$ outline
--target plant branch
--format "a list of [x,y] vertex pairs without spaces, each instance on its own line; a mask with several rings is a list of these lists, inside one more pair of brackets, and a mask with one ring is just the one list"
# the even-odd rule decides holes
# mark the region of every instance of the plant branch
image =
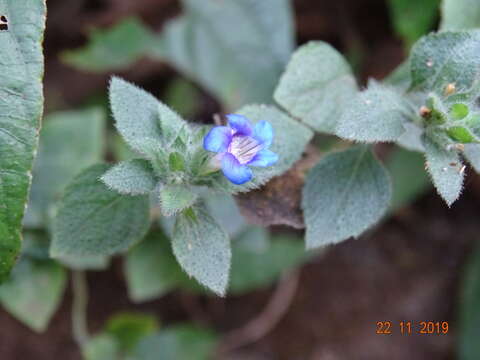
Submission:
[[72,271],[73,302],[72,305],[72,330],[74,339],[81,348],[89,339],[89,337],[87,322],[88,291],[88,287],[85,271]]
[[262,312],[256,317],[242,327],[234,330],[225,336],[218,350],[217,355],[223,355],[235,349],[248,345],[257,341],[266,335],[275,328],[287,312],[295,296],[298,287],[299,279],[299,270],[295,270],[285,275],[278,285],[270,300]]

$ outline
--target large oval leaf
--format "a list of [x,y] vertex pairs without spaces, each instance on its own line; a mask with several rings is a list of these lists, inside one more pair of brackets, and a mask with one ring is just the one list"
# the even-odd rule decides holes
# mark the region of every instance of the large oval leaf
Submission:
[[43,58],[41,46],[45,24],[45,2],[41,0],[0,0],[0,12],[7,20],[7,30],[0,30],[0,216],[0,281],[4,280],[14,263],[20,249],[21,237],[21,225],[31,179],[31,170],[36,149],[43,106],[42,81],[43,73]]

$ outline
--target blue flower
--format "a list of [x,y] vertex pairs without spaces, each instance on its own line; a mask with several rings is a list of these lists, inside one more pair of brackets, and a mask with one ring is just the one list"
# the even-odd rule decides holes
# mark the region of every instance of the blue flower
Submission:
[[275,164],[278,160],[278,155],[268,149],[272,142],[273,138],[273,129],[270,123],[263,121],[259,121],[253,128],[250,122],[246,117],[235,114],[227,115],[228,122],[228,126],[217,126],[211,129],[204,139],[204,148],[208,151],[219,153],[214,159],[218,162],[224,175],[233,183],[238,185],[243,184],[251,180],[253,175],[249,166],[267,167]]

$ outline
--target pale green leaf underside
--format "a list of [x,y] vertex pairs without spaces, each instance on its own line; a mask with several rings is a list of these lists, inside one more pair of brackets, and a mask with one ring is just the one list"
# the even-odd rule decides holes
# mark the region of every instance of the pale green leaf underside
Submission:
[[222,1],[208,0],[199,2],[194,0],[184,0],[184,15],[168,23],[161,35],[157,46],[152,49],[152,54],[167,61],[218,97],[231,109],[254,101],[270,103],[274,87],[293,47],[293,24],[290,0],[226,0]]
[[135,243],[143,238],[149,228],[149,201],[147,196],[123,196],[114,191],[110,190],[100,181],[100,177],[110,168],[106,165],[94,165],[81,173],[67,186],[64,196],[60,202],[58,212],[53,225],[53,237],[50,252],[53,257],[95,255],[112,255],[126,250]]
[[443,0],[442,5],[442,20],[440,28],[443,30],[457,30],[479,28],[480,26],[480,2],[477,0]]
[[154,96],[132,84],[114,76],[111,81],[109,92],[111,108],[115,119],[116,128],[131,148],[147,156],[152,154],[156,147],[161,148],[161,131],[158,110],[159,102]]
[[0,302],[5,308],[9,312],[25,324],[34,330],[40,332],[46,330],[50,319],[59,305],[63,294],[66,283],[66,273],[63,268],[53,261],[42,261],[32,260],[26,257],[21,260],[14,269],[10,280],[0,286]]
[[104,150],[105,112],[100,108],[91,108],[83,110],[53,113],[46,118],[41,133],[38,154],[35,160],[33,171],[33,179],[28,207],[24,220],[24,226],[32,228],[43,227],[47,221],[49,209],[59,198],[66,184],[80,171],[93,164],[101,161]]
[[230,241],[227,234],[203,208],[194,207],[195,218],[192,218],[191,214],[181,214],[177,216],[172,238],[172,245],[173,251],[179,263],[189,276],[193,277],[202,284],[219,295],[224,295],[228,284],[231,258],[231,252]]
[[423,140],[425,148],[425,152],[427,169],[432,179],[434,185],[438,192],[449,206],[460,196],[463,186],[464,172],[461,171],[462,163],[458,154],[455,150],[449,150],[442,148],[427,137],[425,136]]
[[405,131],[404,124],[408,122],[411,115],[411,111],[407,102],[394,88],[371,81],[367,90],[357,94],[352,100],[343,105],[345,109],[340,118],[336,130],[336,134],[342,138],[364,142],[393,141],[399,138]]
[[253,180],[243,185],[234,185],[227,180],[224,176],[220,174],[220,180],[221,186],[230,192],[235,193],[244,192],[258,187],[264,184],[273,177],[281,175],[292,167],[296,161],[300,159],[306,147],[313,136],[313,132],[305,126],[291,118],[283,112],[272,106],[260,105],[251,105],[240,109],[237,113],[245,116],[251,120],[253,124],[263,120],[267,121],[272,125],[274,132],[274,137],[270,150],[278,154],[279,158],[278,162],[272,166],[268,167],[252,167],[253,173]]
[[0,282],[5,279],[13,265],[21,246],[21,225],[29,190],[33,160],[36,149],[43,106],[42,81],[43,73],[43,58],[42,49],[43,33],[45,25],[45,2],[41,0],[0,0],[0,13],[7,18],[9,29],[0,33],[0,205]]
[[480,70],[480,58],[478,55],[480,52],[480,31],[471,31],[455,32],[449,31],[431,34],[420,39],[413,48],[411,55],[412,88],[419,90],[424,90],[431,91],[435,90],[439,93],[443,93],[446,86],[451,83],[454,83],[458,91],[468,91],[472,86],[478,77]]
[[311,42],[299,48],[295,53],[282,77],[274,95],[275,100],[289,112],[320,132],[334,133],[336,124],[345,104],[357,91],[356,81],[351,72],[350,67],[341,54],[325,42]]
[[154,190],[157,183],[157,180],[149,162],[142,159],[135,159],[127,161],[121,162],[113,167],[104,174],[101,179],[109,188],[125,195],[138,195],[147,194]]
[[118,342],[113,335],[105,333],[100,334],[95,336],[88,341],[82,348],[82,354],[85,360],[118,360],[122,356],[120,346]]
[[357,146],[342,152],[330,154],[325,157],[308,173],[305,188],[304,186],[302,204],[306,225],[306,248],[314,248],[330,244],[334,244],[351,237],[357,237],[380,220],[388,209],[391,197],[391,183],[387,172],[375,157],[370,149],[365,146]]

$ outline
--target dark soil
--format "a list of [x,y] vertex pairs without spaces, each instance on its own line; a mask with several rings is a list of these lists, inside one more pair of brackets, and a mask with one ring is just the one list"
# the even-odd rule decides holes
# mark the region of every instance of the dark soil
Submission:
[[[479,207],[475,182],[471,181],[461,200],[449,209],[436,194],[430,193],[360,238],[350,240],[328,249],[301,269],[300,284],[291,306],[285,317],[271,333],[257,342],[228,355],[223,359],[314,360],[432,360],[455,359],[457,297],[461,271],[480,226],[473,215]],[[63,65],[56,59],[60,50],[82,45],[87,26],[107,26],[127,14],[138,13],[154,28],[161,28],[162,22],[178,13],[179,5],[175,0],[48,0],[49,14],[46,41],[47,62],[46,89],[48,109],[66,108],[82,104],[94,93],[105,92],[107,75],[82,74]],[[393,36],[384,0],[296,0],[295,4],[299,44],[314,39],[326,40],[348,54],[357,49],[355,57],[361,59],[357,67],[363,82],[369,75],[380,79],[403,60],[402,43]],[[109,271],[89,274],[91,298],[89,306],[89,324],[92,331],[99,330],[106,319],[115,312],[123,310],[145,311],[158,315],[163,324],[185,321],[207,323],[223,334],[241,326],[259,313],[268,301],[274,289],[261,290],[241,297],[223,299],[194,297],[176,292],[156,301],[137,306],[128,301],[121,269],[121,260],[117,260]],[[0,310],[0,360],[24,360],[81,359],[79,352],[71,337],[70,320],[71,293],[69,288],[60,310],[55,315],[47,332],[36,335],[5,312]],[[141,84],[158,95],[174,74],[167,66],[146,62],[122,75]],[[420,321],[449,321],[450,329],[447,335],[418,335]],[[376,334],[378,321],[392,321],[391,335]],[[218,104],[206,96],[203,113],[210,114],[218,110]],[[399,321],[413,321],[412,335],[401,335]]]

